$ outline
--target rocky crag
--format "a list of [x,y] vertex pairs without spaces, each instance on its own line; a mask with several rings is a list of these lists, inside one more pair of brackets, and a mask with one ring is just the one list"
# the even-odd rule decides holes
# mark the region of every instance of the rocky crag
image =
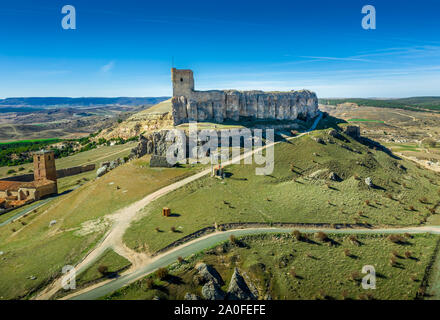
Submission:
[[300,119],[304,120],[316,117],[318,114],[318,99],[315,93],[307,90],[284,92],[245,91],[227,90],[194,91],[194,82],[192,70],[180,70],[173,68],[172,73],[173,92],[172,105],[172,110],[174,125],[192,121],[207,121],[211,120],[215,122],[221,123],[229,120],[233,121],[254,120],[291,120]]

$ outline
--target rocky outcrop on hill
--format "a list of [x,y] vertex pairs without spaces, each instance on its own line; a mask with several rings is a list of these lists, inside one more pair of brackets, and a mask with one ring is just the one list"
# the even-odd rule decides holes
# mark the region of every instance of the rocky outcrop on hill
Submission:
[[196,265],[196,269],[198,270],[198,275],[201,280],[206,283],[211,281],[216,283],[220,285],[223,285],[223,281],[221,277],[217,271],[212,267],[204,263],[198,263],[200,264]]
[[201,121],[212,120],[220,123],[226,120],[240,121],[245,119],[250,120],[262,119],[285,120],[290,120],[312,118],[318,115],[318,100],[315,93],[307,90],[283,92],[244,91],[230,90],[222,91],[218,90],[210,91],[193,91],[189,94],[185,96],[175,96],[172,100],[174,125],[191,121]]
[[227,294],[227,300],[256,300],[258,297],[256,292],[252,292],[248,285],[242,276],[239,272],[237,268],[235,268],[229,286]]

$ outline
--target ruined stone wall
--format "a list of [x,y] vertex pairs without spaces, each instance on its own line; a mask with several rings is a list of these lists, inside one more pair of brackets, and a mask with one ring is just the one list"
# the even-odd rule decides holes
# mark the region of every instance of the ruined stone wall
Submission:
[[195,91],[192,75],[188,70],[182,70],[172,69],[173,92],[172,105],[174,124],[175,125],[191,121],[212,121],[220,123],[229,120],[236,121],[251,120],[289,120],[313,118],[318,115],[318,100],[315,93],[307,90],[280,92],[247,91],[225,90]]

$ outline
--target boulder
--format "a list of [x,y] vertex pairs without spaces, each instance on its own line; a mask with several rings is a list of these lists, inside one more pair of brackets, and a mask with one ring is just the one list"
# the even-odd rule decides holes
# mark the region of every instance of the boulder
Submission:
[[108,172],[108,168],[107,166],[103,166],[99,168],[98,169],[96,173],[96,176],[99,177],[100,177],[107,173]]
[[216,270],[216,269],[204,263],[198,263],[195,268],[198,270],[198,275],[200,279],[201,283],[213,282],[221,286],[222,285],[224,284],[223,280],[219,274]]
[[198,295],[187,292],[184,297],[184,300],[201,300],[201,299]]
[[335,172],[330,172],[329,176],[328,177],[330,180],[338,182],[342,180]]
[[205,299],[210,300],[224,300],[225,296],[224,292],[223,292],[218,284],[212,281],[208,281],[210,282],[205,283],[203,287],[202,288],[202,294]]
[[229,286],[227,294],[227,299],[230,300],[255,300],[258,298],[250,291],[249,287],[244,279],[240,274],[237,268],[235,268]]
[[369,187],[373,187],[374,185],[371,178],[369,177],[368,176],[365,180],[365,184]]

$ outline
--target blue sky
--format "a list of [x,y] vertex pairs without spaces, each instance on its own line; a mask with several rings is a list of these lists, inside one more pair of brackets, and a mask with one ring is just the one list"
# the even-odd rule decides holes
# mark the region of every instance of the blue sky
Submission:
[[[399,97],[440,94],[440,2],[436,0],[362,0],[254,1],[182,0],[178,1],[44,0],[0,0],[0,97],[37,96],[156,96],[171,95],[170,70],[173,55],[175,67],[194,69],[197,89],[244,89],[287,90],[307,88],[316,91],[319,97]],[[365,30],[361,27],[362,7],[368,4],[375,5],[377,12],[377,30]],[[76,30],[63,30],[61,8],[68,4],[76,7]]]

